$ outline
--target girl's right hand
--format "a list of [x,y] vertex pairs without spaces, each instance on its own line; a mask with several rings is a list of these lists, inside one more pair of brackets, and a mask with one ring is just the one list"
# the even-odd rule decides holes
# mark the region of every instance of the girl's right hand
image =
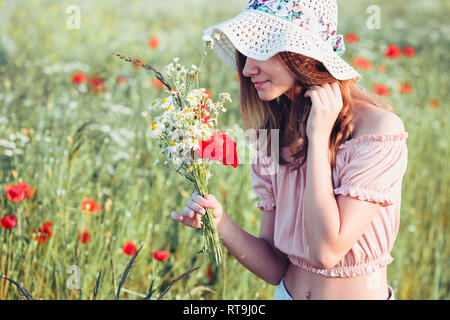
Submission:
[[207,212],[205,208],[209,208],[213,209],[213,220],[216,226],[219,224],[222,219],[223,215],[223,208],[219,201],[211,194],[206,194],[203,198],[198,192],[194,192],[191,197],[187,202],[181,213],[173,211],[170,216],[173,220],[181,222],[187,226],[195,228],[201,228],[202,223],[201,220],[202,216]]

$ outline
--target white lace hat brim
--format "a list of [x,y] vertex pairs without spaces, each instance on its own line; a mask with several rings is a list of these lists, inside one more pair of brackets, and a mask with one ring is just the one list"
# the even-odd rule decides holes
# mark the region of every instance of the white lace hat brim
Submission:
[[[209,36],[214,39],[213,51],[228,65],[232,68],[237,71],[237,67],[235,59],[235,50],[237,50],[246,56],[259,61],[264,61],[280,52],[287,51],[299,53],[313,58],[323,63],[332,76],[339,80],[344,80],[356,78],[361,79],[361,75],[339,56],[333,50],[330,44],[326,42],[317,34],[307,30],[291,22],[267,13],[250,9],[246,9],[235,17],[231,19],[204,30],[204,34]],[[220,39],[215,39],[218,34]]]

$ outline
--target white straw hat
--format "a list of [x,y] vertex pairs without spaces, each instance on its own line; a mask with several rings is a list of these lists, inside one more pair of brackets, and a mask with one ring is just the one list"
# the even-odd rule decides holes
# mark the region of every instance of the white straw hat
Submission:
[[237,67],[235,59],[235,48],[247,57],[262,61],[266,60],[280,52],[287,51],[303,54],[322,62],[331,75],[339,80],[345,80],[355,78],[361,79],[361,75],[340,57],[345,51],[343,36],[337,34],[337,4],[335,0],[251,0],[243,11],[231,20],[226,21],[204,30],[204,35],[214,40],[213,49],[222,60],[237,72]]

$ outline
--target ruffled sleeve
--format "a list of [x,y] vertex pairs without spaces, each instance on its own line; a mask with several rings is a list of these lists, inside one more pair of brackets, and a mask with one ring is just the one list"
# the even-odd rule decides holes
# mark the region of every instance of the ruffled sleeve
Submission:
[[263,210],[270,211],[275,209],[276,205],[276,201],[272,184],[272,180],[276,174],[271,166],[271,159],[268,157],[261,156],[258,154],[252,159],[251,166],[252,182],[252,186],[254,191],[260,199],[257,205],[257,209]]
[[409,133],[405,133],[377,136],[379,135],[366,135],[347,141],[337,149],[343,149],[338,154],[335,167],[339,167],[338,174],[340,185],[334,189],[334,194],[348,195],[363,200],[377,203],[384,207],[388,206],[393,204],[401,192],[401,185],[404,174],[406,170],[408,153],[406,142]]

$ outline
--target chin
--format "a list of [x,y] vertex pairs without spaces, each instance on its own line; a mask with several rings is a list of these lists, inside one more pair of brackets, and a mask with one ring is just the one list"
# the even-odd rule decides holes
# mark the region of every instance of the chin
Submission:
[[263,92],[258,92],[258,95],[260,100],[268,102],[276,99],[281,95],[272,94],[268,94]]

